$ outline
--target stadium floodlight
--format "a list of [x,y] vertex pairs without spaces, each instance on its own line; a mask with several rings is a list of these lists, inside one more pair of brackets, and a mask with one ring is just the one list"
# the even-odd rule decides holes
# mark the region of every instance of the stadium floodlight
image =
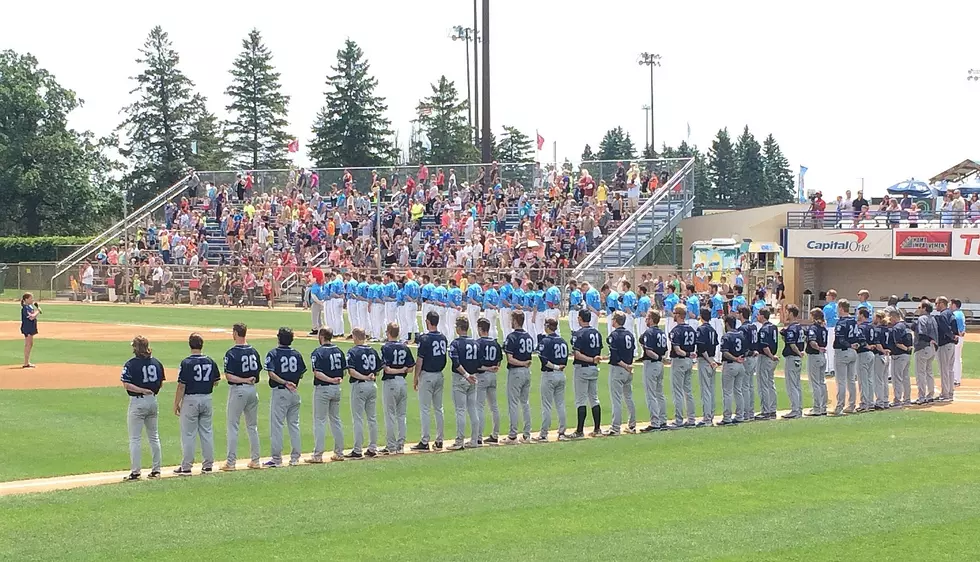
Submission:
[[967,75],[967,81],[980,81],[980,69],[969,69]]
[[643,52],[638,56],[637,63],[641,66],[649,66],[650,70],[650,99],[649,108],[650,123],[649,121],[650,130],[649,141],[647,145],[653,147],[655,143],[655,127],[654,104],[654,67],[661,67],[661,54]]
[[468,116],[468,122],[471,131],[475,131],[473,117],[474,107],[474,103],[471,85],[476,76],[471,77],[470,64],[470,52],[469,45],[472,40],[475,44],[478,40],[478,32],[472,28],[458,25],[453,27],[449,35],[453,41],[463,41],[465,46],[466,56],[466,61]]

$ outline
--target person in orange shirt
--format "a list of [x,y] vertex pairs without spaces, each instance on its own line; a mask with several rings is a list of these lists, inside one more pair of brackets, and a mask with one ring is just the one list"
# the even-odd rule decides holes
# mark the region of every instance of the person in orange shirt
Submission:
[[659,186],[659,179],[656,174],[652,174],[649,181],[648,186],[648,190],[650,194],[655,193]]

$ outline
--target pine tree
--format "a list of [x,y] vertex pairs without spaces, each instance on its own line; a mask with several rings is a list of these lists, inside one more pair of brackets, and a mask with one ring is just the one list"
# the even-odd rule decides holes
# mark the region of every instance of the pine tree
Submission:
[[138,99],[121,111],[127,116],[119,128],[125,132],[128,144],[120,149],[120,153],[130,161],[130,169],[125,181],[133,195],[134,205],[141,205],[182,178],[186,171],[193,106],[191,89],[194,83],[178,68],[179,58],[166,32],[159,25],[150,31],[136,62],[144,68],[140,74],[132,78],[138,84],[129,94],[136,94]]
[[735,152],[727,128],[719,130],[708,152],[707,159],[710,185],[706,186],[704,199],[700,200],[704,207],[726,207],[732,205],[736,198],[735,182],[736,174],[736,161]]
[[504,132],[499,143],[498,156],[500,162],[515,163],[534,162],[534,149],[533,142],[530,138],[515,127],[507,126],[503,126]]
[[620,160],[629,161],[636,159],[636,149],[629,133],[626,133],[621,144],[619,152],[620,152]]
[[579,161],[584,162],[590,162],[596,160],[596,155],[594,154],[590,145],[586,143]]
[[190,138],[191,151],[187,158],[189,166],[197,170],[208,170],[215,171],[226,170],[230,167],[231,156],[225,141],[225,137],[217,117],[206,108],[206,98],[198,94],[192,98],[192,114]]
[[287,147],[290,138],[284,128],[289,124],[286,119],[289,97],[281,93],[280,76],[272,64],[272,55],[267,46],[262,43],[260,32],[253,28],[242,43],[243,50],[235,60],[230,72],[233,78],[232,83],[225,92],[232,101],[226,108],[231,116],[226,129],[236,164],[244,170],[288,168]]
[[792,172],[789,167],[789,163],[771,133],[763,142],[763,156],[765,183],[766,204],[771,205],[791,202],[795,201],[797,196]]
[[599,145],[598,159],[603,160],[616,161],[623,159],[622,152],[625,142],[625,134],[622,127],[617,127],[607,131],[603,137]]
[[735,145],[736,167],[734,191],[737,195],[738,206],[745,207],[754,207],[766,205],[764,166],[761,153],[761,147],[758,142],[750,132],[746,125]]
[[467,102],[459,100],[455,85],[442,75],[437,83],[431,85],[432,95],[421,100],[417,106],[418,120],[421,130],[425,132],[432,147],[425,151],[425,161],[430,163],[447,164],[479,163],[480,155],[473,144],[466,116]]
[[642,155],[642,159],[654,159],[658,158],[658,156],[652,145],[648,144],[644,148]]
[[[342,49],[337,51],[337,64],[331,68],[333,74],[326,78],[325,104],[318,115],[312,129],[315,138],[310,144],[309,156],[320,167],[372,167],[392,164],[397,159],[397,148],[394,144],[391,123],[384,115],[388,108],[384,98],[374,94],[379,81],[370,72],[370,66],[362,50],[354,41],[347,39]],[[409,141],[409,162],[418,163],[417,142],[418,130],[414,129]]]

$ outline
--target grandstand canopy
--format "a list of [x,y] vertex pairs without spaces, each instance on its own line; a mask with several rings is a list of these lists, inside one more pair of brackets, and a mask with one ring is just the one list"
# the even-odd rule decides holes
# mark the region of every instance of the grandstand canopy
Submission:
[[961,182],[967,178],[980,172],[980,162],[973,160],[967,159],[953,166],[930,179],[929,184],[935,184],[943,181],[954,182]]

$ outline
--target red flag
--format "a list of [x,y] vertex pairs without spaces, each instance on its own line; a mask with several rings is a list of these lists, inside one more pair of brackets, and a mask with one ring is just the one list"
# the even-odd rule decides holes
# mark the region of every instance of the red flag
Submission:
[[537,142],[537,149],[538,151],[542,150],[544,145],[545,141],[544,137],[542,136],[536,130]]
[[299,148],[299,142],[297,139],[293,139],[287,144],[287,148],[288,152],[293,153],[298,152]]

